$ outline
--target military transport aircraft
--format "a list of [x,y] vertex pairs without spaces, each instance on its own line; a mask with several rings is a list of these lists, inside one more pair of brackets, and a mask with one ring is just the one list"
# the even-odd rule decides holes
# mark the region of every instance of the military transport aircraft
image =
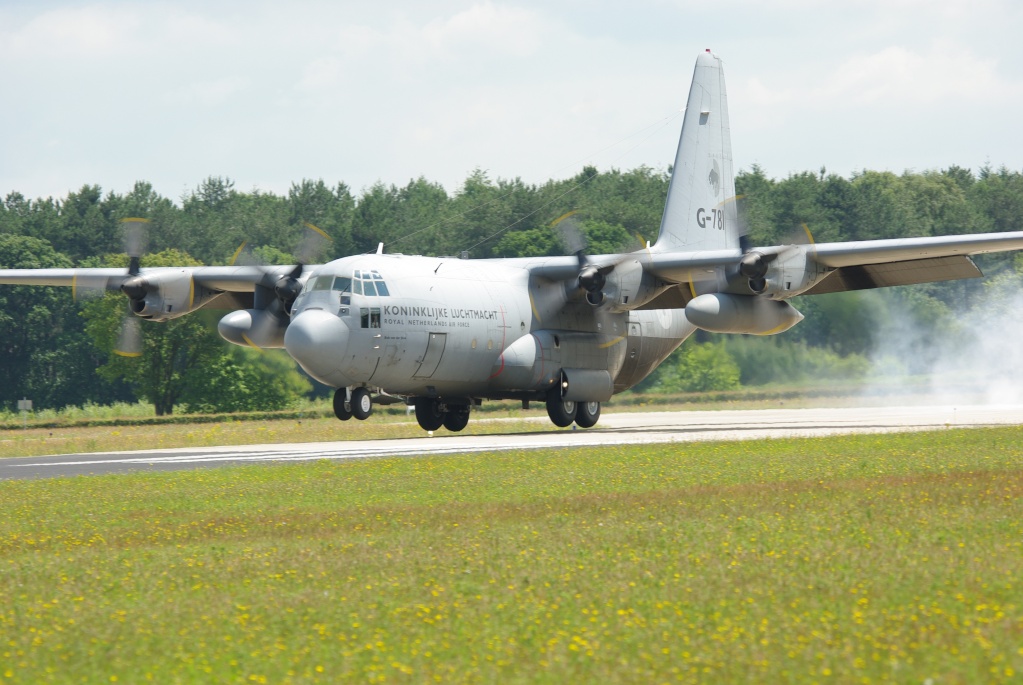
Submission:
[[726,95],[721,60],[708,50],[698,56],[658,238],[652,245],[633,253],[590,256],[580,249],[574,256],[477,260],[382,253],[349,256],[321,265],[140,268],[136,257],[127,269],[0,270],[0,283],[74,287],[86,283],[125,293],[132,313],[146,320],[167,321],[204,307],[234,309],[220,320],[219,333],[232,344],[285,349],[312,377],[336,389],[333,406],[338,419],[367,419],[375,403],[410,403],[423,430],[463,430],[472,408],[488,398],[545,402],[551,421],[559,427],[596,425],[603,402],[641,381],[696,330],[765,335],[786,331],[804,317],[787,301],[790,297],[982,276],[969,255],[1023,249],[1023,232],[832,243],[750,246],[742,237],[736,203]]

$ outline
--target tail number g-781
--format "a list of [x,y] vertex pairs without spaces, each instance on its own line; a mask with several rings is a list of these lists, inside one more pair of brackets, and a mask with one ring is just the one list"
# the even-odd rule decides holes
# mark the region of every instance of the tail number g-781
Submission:
[[697,224],[701,228],[709,227],[723,230],[723,220],[724,214],[723,210],[717,209],[706,210],[703,208],[698,208],[696,215]]

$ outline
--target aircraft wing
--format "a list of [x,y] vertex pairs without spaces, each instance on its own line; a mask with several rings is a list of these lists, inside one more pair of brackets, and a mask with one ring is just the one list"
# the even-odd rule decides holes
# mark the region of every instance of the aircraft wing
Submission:
[[262,288],[267,295],[261,301],[265,303],[282,296],[276,291],[280,283],[301,282],[301,277],[293,276],[297,266],[244,266],[154,267],[140,269],[137,277],[120,268],[34,269],[0,269],[0,285],[60,286],[73,288],[76,297],[121,290],[132,299],[132,310],[142,317],[162,321],[181,316],[201,308],[224,310],[251,309],[259,300],[257,288]]
[[970,258],[972,255],[1023,249],[1023,232],[945,236],[820,244],[811,249],[810,258],[820,265],[834,270],[803,294],[817,294],[979,277],[983,275]]
[[[190,278],[195,284],[214,291],[229,292],[253,292],[259,283],[272,283],[277,278],[292,271],[295,265],[270,267],[238,266],[160,267],[142,268],[140,275],[146,278]],[[84,287],[99,289],[117,290],[129,276],[125,268],[86,268],[52,269],[0,269],[0,284],[13,285]],[[308,265],[307,270],[315,269],[316,265]]]
[[[807,274],[823,271],[814,285],[795,294],[815,294],[977,277],[983,275],[971,260],[970,255],[1023,249],[1023,232],[995,233],[864,241],[756,248],[749,251],[773,258],[791,251],[803,255],[803,269]],[[653,252],[644,257],[637,255],[648,272],[669,283],[686,284],[714,278],[718,274],[736,270],[743,254],[736,250],[692,252]],[[684,306],[685,295],[682,300],[672,297],[673,306]],[[659,297],[661,306],[667,306],[669,301]],[[792,257],[784,257],[790,265]]]
[[863,241],[818,244],[814,246],[813,258],[818,264],[838,268],[962,255],[970,255],[1023,249],[1023,232],[996,233]]

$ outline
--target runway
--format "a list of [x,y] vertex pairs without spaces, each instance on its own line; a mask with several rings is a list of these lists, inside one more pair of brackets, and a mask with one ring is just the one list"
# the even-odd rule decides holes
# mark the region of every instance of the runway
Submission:
[[[596,428],[586,430],[554,429],[542,432],[481,435],[461,435],[440,431],[433,437],[402,439],[149,450],[0,459],[0,480],[25,479],[187,469],[264,462],[288,462],[327,459],[337,460],[380,457],[400,457],[524,449],[555,449],[585,446],[660,443],[680,443],[714,440],[747,440],[857,433],[878,433],[998,425],[1023,425],[1023,405],[959,406],[838,408],[620,413],[605,413]],[[547,418],[535,419],[549,425]]]

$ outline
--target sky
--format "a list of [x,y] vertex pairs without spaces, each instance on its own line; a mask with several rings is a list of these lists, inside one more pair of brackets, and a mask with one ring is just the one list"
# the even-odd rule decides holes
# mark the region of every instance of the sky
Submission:
[[378,182],[402,186],[421,176],[456,193],[472,170],[532,184],[576,175],[586,164],[602,169],[667,168],[673,159],[695,58],[708,47],[724,60],[736,169],[758,165],[772,178],[821,169],[847,177],[861,170],[921,171],[957,165],[976,171],[985,165],[1023,170],[1023,48],[1023,4],[1012,0],[632,0],[392,0],[381,2],[146,1],[0,0],[0,199],[15,191],[29,198],[63,197],[87,184],[127,194],[136,181],[148,181],[160,195],[179,201],[211,175],[230,178],[238,190],[283,193],[305,178],[347,184],[356,194]]

